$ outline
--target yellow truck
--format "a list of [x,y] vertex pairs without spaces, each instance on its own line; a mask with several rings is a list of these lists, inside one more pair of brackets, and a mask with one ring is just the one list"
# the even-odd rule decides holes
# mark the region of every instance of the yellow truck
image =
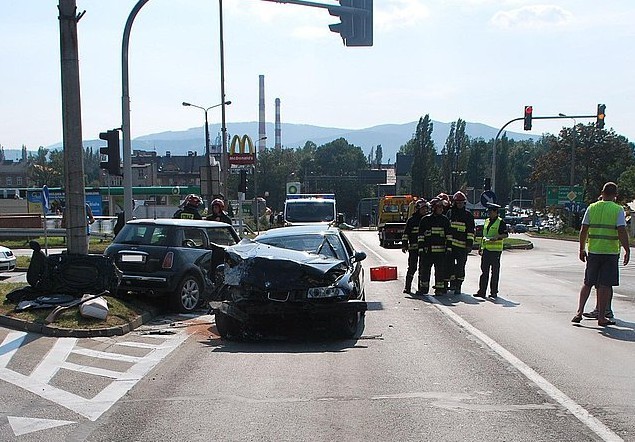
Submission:
[[411,215],[410,207],[416,201],[417,197],[410,195],[387,195],[379,199],[377,227],[380,245],[382,247],[387,247],[401,242],[407,219]]

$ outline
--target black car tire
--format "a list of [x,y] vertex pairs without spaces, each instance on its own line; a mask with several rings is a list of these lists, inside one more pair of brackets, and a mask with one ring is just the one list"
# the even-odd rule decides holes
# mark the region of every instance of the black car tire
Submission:
[[239,335],[240,331],[240,325],[238,321],[230,316],[216,309],[215,314],[215,322],[217,330],[221,338],[225,340],[230,339]]
[[344,339],[351,339],[357,337],[360,330],[360,322],[362,322],[362,315],[358,312],[354,312],[340,317],[335,318],[335,331],[338,336]]
[[187,274],[181,281],[178,286],[176,291],[173,296],[172,301],[174,307],[178,312],[188,313],[194,311],[201,302],[203,289],[201,282],[195,275]]

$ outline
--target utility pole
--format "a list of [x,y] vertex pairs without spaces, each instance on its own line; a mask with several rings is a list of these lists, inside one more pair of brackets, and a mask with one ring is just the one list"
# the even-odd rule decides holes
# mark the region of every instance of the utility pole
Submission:
[[60,0],[58,7],[59,12],[60,40],[63,141],[65,176],[65,218],[69,253],[88,254],[87,237],[87,224],[84,179],[81,115],[81,106],[79,72],[77,23],[85,13],[76,14],[76,0]]

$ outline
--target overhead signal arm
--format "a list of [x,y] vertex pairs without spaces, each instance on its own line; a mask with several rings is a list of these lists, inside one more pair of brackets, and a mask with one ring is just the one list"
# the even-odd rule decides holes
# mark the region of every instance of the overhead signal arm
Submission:
[[318,3],[301,0],[262,0],[279,3],[286,3],[327,9],[331,15],[340,17],[340,23],[329,25],[330,31],[339,33],[345,45],[350,47],[361,46],[373,46],[373,0],[338,0],[341,5]]

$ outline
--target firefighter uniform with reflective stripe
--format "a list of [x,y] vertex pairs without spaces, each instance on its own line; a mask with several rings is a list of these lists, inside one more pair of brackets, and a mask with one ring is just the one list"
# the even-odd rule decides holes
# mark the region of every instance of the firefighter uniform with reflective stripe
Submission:
[[424,216],[421,220],[419,227],[419,285],[418,294],[425,294],[429,292],[432,265],[435,270],[435,294],[442,294],[446,292],[445,280],[447,257],[448,239],[450,228],[450,223],[448,219],[445,215],[435,212],[439,210],[433,207],[430,215]]
[[[481,252],[482,256],[481,263],[481,275],[479,281],[479,289],[476,295],[481,297],[485,297],[489,280],[491,297],[497,297],[500,271],[500,260],[503,249],[503,240],[507,235],[507,224],[497,215],[495,219],[490,218],[486,219],[483,229],[483,237],[481,241]],[[491,271],[491,281],[490,278],[490,269]]]
[[408,265],[405,284],[404,293],[410,293],[414,275],[417,269],[419,254],[418,247],[419,225],[423,216],[420,210],[416,210],[408,219],[406,223],[402,237],[402,250],[407,251],[408,253]]
[[465,268],[468,254],[471,251],[474,240],[475,223],[472,213],[463,207],[461,208],[455,206],[448,212],[448,216],[450,223],[450,235],[449,242],[451,251],[450,252],[449,284],[451,289],[456,293],[460,293],[462,284],[465,278]]

